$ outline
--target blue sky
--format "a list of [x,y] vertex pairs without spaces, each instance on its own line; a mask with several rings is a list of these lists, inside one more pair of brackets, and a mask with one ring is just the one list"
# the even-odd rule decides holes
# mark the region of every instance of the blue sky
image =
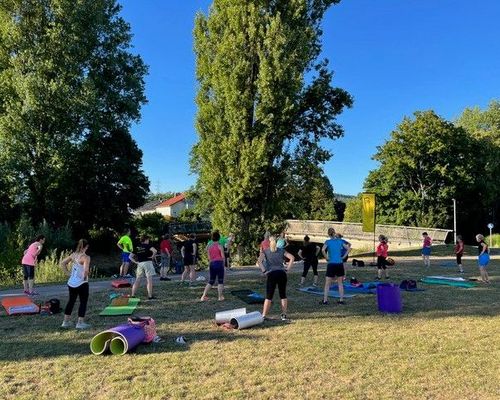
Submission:
[[[455,119],[468,106],[486,107],[489,101],[500,96],[500,0],[479,0],[474,2],[462,0],[345,0],[329,10],[324,19],[323,55],[330,59],[330,66],[335,72],[334,84],[350,92],[355,101],[353,108],[344,112],[339,119],[345,130],[345,136],[337,141],[328,141],[323,144],[334,151],[334,157],[324,167],[337,193],[352,194],[360,193],[366,174],[377,165],[370,158],[403,118],[418,110],[433,109],[444,118]],[[196,109],[194,101],[196,87],[192,32],[195,12],[209,8],[210,0],[119,0],[123,6],[122,15],[132,26],[134,51],[141,55],[151,69],[145,85],[149,103],[143,108],[141,121],[132,127],[132,134],[144,153],[144,169],[151,181],[151,191],[182,191],[194,184],[196,178],[189,173],[189,152],[196,139],[194,124]]]

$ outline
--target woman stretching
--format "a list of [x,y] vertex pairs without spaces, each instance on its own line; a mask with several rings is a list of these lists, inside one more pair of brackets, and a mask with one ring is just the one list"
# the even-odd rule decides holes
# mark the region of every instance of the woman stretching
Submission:
[[[293,255],[287,252],[282,248],[278,248],[276,238],[272,235],[269,239],[269,247],[262,252],[259,258],[259,265],[263,273],[267,275],[266,300],[265,298],[262,315],[265,319],[270,310],[276,286],[278,286],[279,294],[281,301],[281,320],[286,321],[287,319],[287,297],[286,293],[287,279],[287,272],[291,270],[295,258]],[[285,257],[289,260],[287,268],[284,268],[283,261],[283,257]]]
[[[86,253],[89,247],[86,239],[80,239],[75,252],[61,261],[61,266],[66,273],[70,276],[67,283],[69,291],[69,299],[65,309],[64,321],[61,326],[63,328],[69,328],[73,325],[70,319],[77,297],[81,298],[78,311],[78,321],[76,325],[76,329],[85,329],[90,328],[90,325],[84,322],[84,318],[86,312],[89,294],[89,289],[88,278],[89,274],[90,258]],[[71,270],[67,269],[71,263]]]
[[224,286],[224,269],[225,261],[224,248],[219,244],[220,236],[219,231],[216,231],[211,234],[212,243],[207,247],[207,251],[210,264],[209,265],[209,282],[206,286],[200,301],[208,301],[208,293],[214,284],[217,278],[218,284],[218,300],[223,302],[224,298],[223,294]]

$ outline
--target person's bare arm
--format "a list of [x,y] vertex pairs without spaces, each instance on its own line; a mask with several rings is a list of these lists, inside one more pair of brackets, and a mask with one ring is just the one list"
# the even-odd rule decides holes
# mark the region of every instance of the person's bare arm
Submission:
[[288,272],[292,269],[293,263],[295,259],[295,257],[291,254],[285,251],[284,256],[289,259],[288,266],[286,270]]
[[60,266],[64,273],[69,274],[69,270],[68,270],[67,266],[72,259],[71,255],[69,255],[60,262]]
[[85,254],[83,262],[84,268],[84,280],[88,280],[88,279],[90,272],[90,258],[87,254],[86,256]]
[[181,248],[181,255],[183,259],[185,256],[185,248],[183,245]]
[[133,263],[138,264],[138,262],[136,258],[136,255],[134,253],[130,253],[129,256],[129,258]]
[[326,261],[328,259],[327,252],[327,248],[326,244],[324,244],[321,250],[323,255]]
[[263,264],[264,257],[265,257],[263,252],[262,251],[259,255],[259,256],[257,261],[260,269],[263,274],[267,273],[267,271]]
[[481,253],[480,254],[480,255],[484,254],[487,248],[487,245],[485,243],[481,243],[482,249]]
[[318,246],[316,246],[316,258],[318,256],[321,251],[321,248]]
[[149,258],[154,259],[155,255],[156,257],[157,251],[155,247],[151,247],[150,250],[152,252],[152,256]]
[[298,252],[298,254],[299,258],[304,259],[304,257],[302,255],[302,250],[301,248]]

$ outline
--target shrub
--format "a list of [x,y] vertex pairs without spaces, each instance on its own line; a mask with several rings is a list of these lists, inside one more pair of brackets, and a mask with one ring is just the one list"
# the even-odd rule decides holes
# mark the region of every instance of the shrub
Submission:
[[167,228],[167,222],[162,214],[154,212],[154,213],[147,214],[134,218],[133,223],[138,232],[139,236],[147,235],[153,240],[157,239],[166,232]]
[[[492,243],[491,247],[498,248],[500,247],[500,234],[495,234],[491,235],[491,243]],[[490,236],[489,236],[485,238],[485,241],[487,245],[490,245]]]

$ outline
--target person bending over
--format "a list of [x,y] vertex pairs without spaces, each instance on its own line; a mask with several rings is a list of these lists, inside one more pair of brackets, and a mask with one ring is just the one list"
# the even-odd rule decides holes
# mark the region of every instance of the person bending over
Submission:
[[[259,258],[259,265],[263,273],[267,276],[266,293],[266,298],[263,307],[263,317],[266,318],[270,310],[276,287],[277,285],[281,302],[281,320],[287,320],[287,306],[288,304],[286,292],[287,282],[287,272],[291,270],[295,258],[293,255],[285,251],[285,249],[277,247],[277,239],[272,235],[269,239],[269,247],[262,252]],[[285,256],[289,260],[286,269],[282,263]]]
[[36,237],[34,242],[30,244],[28,248],[25,251],[21,263],[22,264],[23,278],[24,293],[30,296],[34,296],[38,294],[34,291],[34,287],[35,267],[37,263],[39,254],[41,252],[46,239],[44,235],[40,235]]

